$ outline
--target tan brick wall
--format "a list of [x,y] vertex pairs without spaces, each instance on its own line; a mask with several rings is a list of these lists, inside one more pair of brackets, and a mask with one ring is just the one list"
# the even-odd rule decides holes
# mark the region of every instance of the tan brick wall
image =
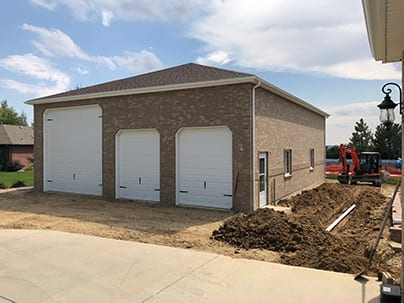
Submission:
[[248,212],[252,210],[250,202],[252,198],[251,187],[251,113],[251,84],[243,84],[168,92],[127,96],[41,105],[34,106],[35,142],[35,187],[39,190],[43,191],[43,120],[44,109],[91,104],[99,104],[103,111],[103,196],[108,199],[113,199],[115,195],[115,135],[119,129],[129,129],[156,128],[160,134],[160,196],[162,205],[175,205],[176,175],[175,152],[175,133],[182,127],[213,126],[226,125],[233,133],[233,189],[235,186],[236,178],[239,173],[237,192],[233,198],[233,209]]
[[[251,142],[251,84],[243,84],[206,88],[108,98],[40,105],[34,106],[35,140],[35,187],[39,190],[43,191],[43,148],[43,115],[44,109],[93,104],[99,104],[103,111],[103,196],[108,199],[115,199],[115,136],[119,129],[132,129],[155,128],[160,132],[160,196],[162,205],[175,205],[176,177],[175,151],[176,145],[175,134],[181,127],[226,126],[233,132],[233,190],[238,176],[237,191],[233,198],[233,208],[238,211],[249,212],[258,207],[258,152],[268,152],[269,160],[268,201],[276,200],[307,187],[322,182],[324,177],[325,153],[325,118],[261,89],[257,89],[256,100],[256,187],[257,191],[255,204],[252,206],[251,173],[252,169],[251,164],[252,153]],[[293,172],[291,178],[284,178],[283,152],[287,147],[293,150]],[[315,148],[315,171],[309,172],[309,148]]]
[[[257,193],[255,204],[258,207],[258,160],[259,152],[268,152],[268,201],[270,204],[286,196],[312,186],[320,183],[324,180],[325,160],[325,119],[324,117],[283,99],[262,89],[258,88],[256,95],[256,184]],[[284,178],[284,149],[292,149],[292,176],[288,178]],[[315,160],[315,166],[313,171],[309,171],[310,161],[310,148],[314,148]]]

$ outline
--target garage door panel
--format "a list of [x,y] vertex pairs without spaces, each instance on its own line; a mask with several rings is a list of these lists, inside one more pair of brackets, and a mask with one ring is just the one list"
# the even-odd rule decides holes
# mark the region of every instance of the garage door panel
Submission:
[[232,133],[226,127],[218,127],[216,128],[185,128],[178,132],[177,137],[177,178],[178,184],[177,203],[180,204],[221,208],[232,208]]
[[100,195],[102,194],[102,157],[102,129],[101,108],[98,106],[90,106],[88,107],[77,107],[54,109],[45,112],[44,117],[44,174],[45,178],[44,183],[44,191],[56,191]]
[[159,133],[153,129],[151,130],[122,130],[117,136],[117,198],[121,198],[137,200],[153,201],[160,202],[160,195],[159,191],[160,183],[160,138]]

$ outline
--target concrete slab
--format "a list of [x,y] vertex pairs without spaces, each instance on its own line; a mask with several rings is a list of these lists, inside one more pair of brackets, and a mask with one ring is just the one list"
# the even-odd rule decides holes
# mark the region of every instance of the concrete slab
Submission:
[[286,266],[271,263],[231,258],[219,255],[175,248],[50,231],[14,230],[0,230],[0,302],[36,303],[85,302],[249,302],[378,302],[379,284],[374,277],[363,283],[356,282],[351,275]]

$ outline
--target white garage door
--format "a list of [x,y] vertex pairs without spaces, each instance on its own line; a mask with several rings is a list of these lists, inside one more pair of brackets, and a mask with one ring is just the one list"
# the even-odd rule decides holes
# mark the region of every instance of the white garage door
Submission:
[[87,107],[75,107],[47,110],[44,114],[44,190],[97,195],[102,195],[102,109],[98,106],[89,106]]
[[184,128],[177,133],[177,204],[222,208],[232,208],[232,133],[227,127],[217,127],[215,128]]
[[116,197],[120,198],[151,201],[160,201],[160,138],[159,133],[153,129],[151,130],[121,130],[116,137],[116,172],[117,180]]

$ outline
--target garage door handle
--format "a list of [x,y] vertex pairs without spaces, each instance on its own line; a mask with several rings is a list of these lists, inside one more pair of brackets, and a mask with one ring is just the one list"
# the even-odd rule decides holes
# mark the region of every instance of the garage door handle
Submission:
[[181,190],[178,192],[183,193],[188,193],[188,191]]
[[154,189],[154,191],[160,191],[160,189]]
[[120,188],[126,189],[128,187],[124,186],[120,186]]
[[232,195],[230,194],[223,194],[223,196],[228,197],[232,197]]

